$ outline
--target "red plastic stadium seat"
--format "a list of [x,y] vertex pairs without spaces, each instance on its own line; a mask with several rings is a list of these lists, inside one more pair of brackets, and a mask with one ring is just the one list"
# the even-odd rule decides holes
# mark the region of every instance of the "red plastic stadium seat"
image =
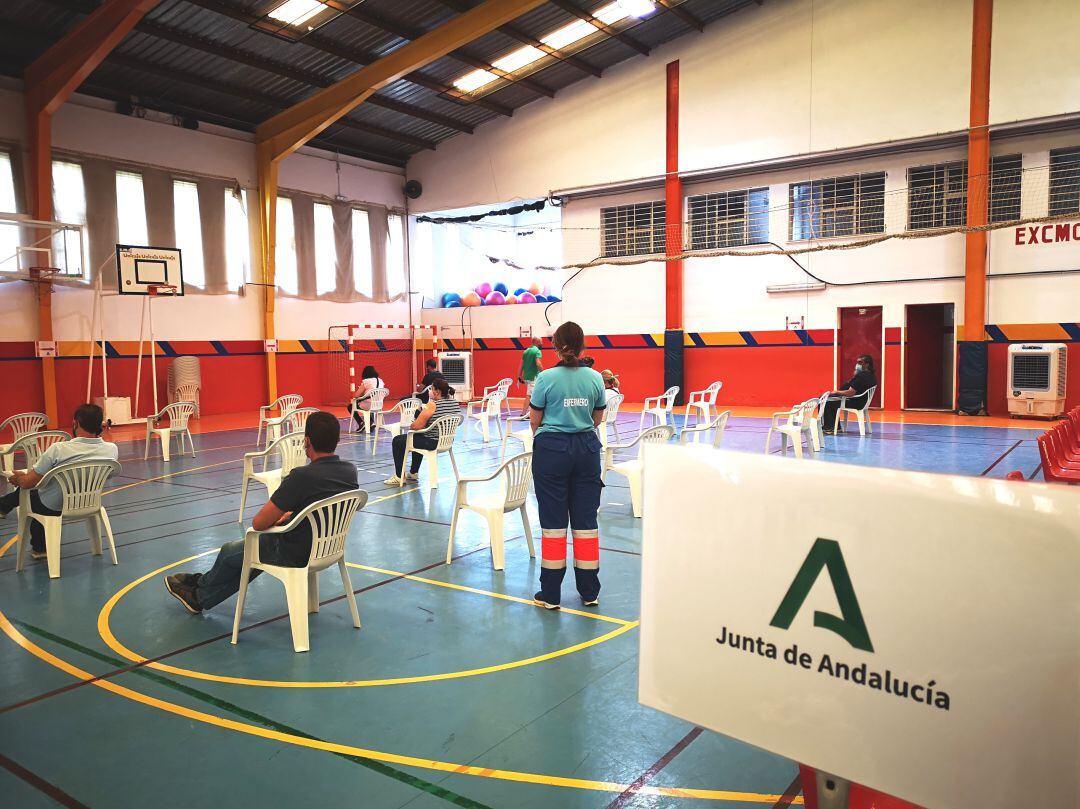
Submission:
[[1062,467],[1049,433],[1038,436],[1037,441],[1042,462],[1044,476],[1047,482],[1080,483],[1080,471],[1069,470]]

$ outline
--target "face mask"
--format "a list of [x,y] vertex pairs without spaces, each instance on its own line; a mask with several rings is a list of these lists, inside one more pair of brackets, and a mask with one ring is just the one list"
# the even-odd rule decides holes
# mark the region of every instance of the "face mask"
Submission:
[[861,364],[856,364],[855,368],[855,372],[858,373],[862,371],[863,369],[863,365]]

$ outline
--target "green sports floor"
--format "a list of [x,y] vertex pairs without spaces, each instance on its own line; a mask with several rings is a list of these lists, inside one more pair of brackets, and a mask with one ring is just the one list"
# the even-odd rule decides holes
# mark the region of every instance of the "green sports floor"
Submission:
[[[562,612],[548,612],[531,605],[540,566],[529,555],[519,520],[507,515],[506,571],[493,572],[483,521],[473,514],[462,516],[452,565],[444,564],[454,493],[451,465],[444,459],[439,489],[384,488],[391,464],[386,440],[373,458],[369,443],[348,436],[339,449],[355,465],[371,500],[353,523],[347,553],[364,627],[353,629],[335,572],[322,574],[322,610],[310,618],[311,652],[293,653],[282,585],[266,576],[251,585],[239,645],[230,645],[234,599],[201,616],[189,616],[161,585],[166,573],[207,569],[219,544],[242,536],[238,521],[241,454],[254,448],[255,429],[196,436],[197,457],[142,461],[142,444],[121,443],[123,469],[105,500],[115,533],[120,565],[92,554],[82,525],[65,527],[60,580],[50,580],[42,562],[14,572],[14,514],[2,521],[4,555],[0,558],[0,806],[31,807],[387,807],[781,807],[800,804],[795,763],[636,704],[641,523],[632,519],[623,480],[612,475],[600,516],[603,590],[599,612],[581,610],[568,575]],[[822,460],[975,475],[1039,470],[1033,431],[884,424],[871,436],[830,438]],[[464,475],[484,474],[498,466],[499,442],[482,445],[475,430],[458,440],[455,453]],[[730,421],[725,447],[760,453],[768,420],[745,418]],[[265,499],[264,489],[253,484],[246,516],[249,520]]]

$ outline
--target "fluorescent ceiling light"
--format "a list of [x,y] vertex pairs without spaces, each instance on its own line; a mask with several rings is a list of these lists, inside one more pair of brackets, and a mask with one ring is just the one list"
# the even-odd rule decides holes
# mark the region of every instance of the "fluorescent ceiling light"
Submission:
[[616,4],[620,6],[628,15],[640,18],[650,15],[656,11],[656,4],[651,0],[617,0]]
[[525,46],[506,55],[493,62],[493,66],[508,73],[512,73],[540,59],[545,55],[543,51],[533,46]]
[[498,77],[494,74],[486,70],[479,69],[469,73],[454,81],[454,86],[465,92],[471,92],[496,80]]
[[541,38],[542,42],[552,48],[558,50],[596,33],[598,29],[587,21],[578,20],[552,32]]
[[329,7],[319,0],[287,0],[269,12],[267,16],[287,25],[299,26],[325,10]]

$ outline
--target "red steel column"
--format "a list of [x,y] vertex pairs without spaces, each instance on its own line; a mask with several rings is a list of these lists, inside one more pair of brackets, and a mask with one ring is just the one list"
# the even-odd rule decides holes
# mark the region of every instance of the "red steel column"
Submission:
[[[667,63],[666,103],[665,229],[666,235],[665,254],[670,257],[683,253],[682,220],[682,184],[679,174],[679,61]],[[665,276],[666,330],[683,329],[683,260],[667,260]]]
[[[990,157],[989,152],[989,112],[993,0],[974,0],[973,7],[968,154],[968,186],[967,225],[980,226],[987,224],[988,214]],[[967,232],[965,247],[965,297],[963,337],[965,341],[984,341],[985,335],[987,268],[987,231]]]

